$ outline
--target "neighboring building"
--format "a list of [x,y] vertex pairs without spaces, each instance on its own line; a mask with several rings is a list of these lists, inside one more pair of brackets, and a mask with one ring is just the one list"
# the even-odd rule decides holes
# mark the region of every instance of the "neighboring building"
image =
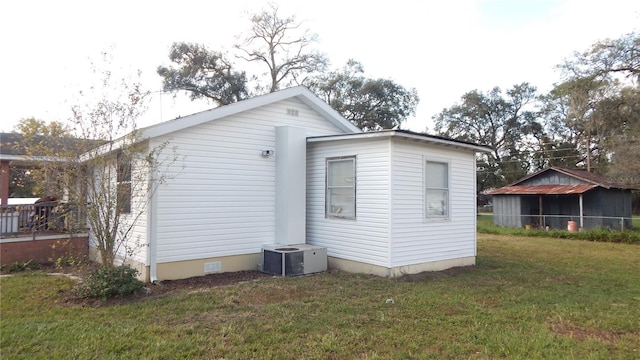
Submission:
[[184,278],[208,273],[259,269],[263,246],[304,244],[326,249],[330,268],[389,276],[475,264],[476,248],[476,225],[475,152],[491,150],[484,146],[399,130],[364,133],[304,87],[294,87],[141,129],[141,145],[153,149],[166,142],[170,144],[158,155],[160,159],[171,156],[170,149],[176,148],[181,158],[164,170],[176,175],[152,193],[133,237],[144,244],[130,259],[150,281]]
[[[36,194],[23,194],[23,196],[16,196],[10,193],[11,173],[17,170],[31,170],[36,169],[46,164],[64,163],[69,159],[57,156],[51,156],[51,154],[58,154],[71,153],[75,151],[81,152],[91,146],[102,143],[102,141],[89,141],[71,137],[58,138],[54,139],[38,136],[29,140],[19,133],[0,133],[0,205],[5,206],[11,202],[10,198],[15,197],[30,197]],[[26,149],[30,146],[41,151],[50,152],[50,154],[38,153],[31,153]],[[42,195],[60,195],[58,194],[39,194]],[[13,200],[19,202],[25,200]]]
[[25,153],[18,147],[13,145],[22,141],[22,135],[15,133],[0,133],[0,205],[4,206],[8,204],[10,195],[9,186],[10,188],[11,170],[11,165],[13,161],[14,166],[25,166],[26,161],[25,160]]
[[511,227],[522,227],[529,225],[536,227],[559,229],[567,229],[568,221],[574,221],[581,229],[601,228],[629,229],[632,224],[632,196],[630,187],[612,182],[601,176],[584,170],[580,170],[551,167],[535,173],[508,186],[488,192],[493,196],[493,218],[496,225]]

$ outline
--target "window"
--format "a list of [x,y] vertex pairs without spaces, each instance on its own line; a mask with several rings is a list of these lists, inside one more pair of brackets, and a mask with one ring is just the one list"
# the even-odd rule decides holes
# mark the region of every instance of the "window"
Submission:
[[117,206],[121,213],[131,213],[131,186],[132,172],[131,159],[126,157],[123,153],[119,153],[117,157]]
[[326,176],[326,216],[339,218],[352,219],[356,219],[356,196],[355,157],[343,157],[327,159],[326,164],[327,173]]
[[426,161],[426,218],[447,218],[449,215],[449,183],[448,164],[443,162]]

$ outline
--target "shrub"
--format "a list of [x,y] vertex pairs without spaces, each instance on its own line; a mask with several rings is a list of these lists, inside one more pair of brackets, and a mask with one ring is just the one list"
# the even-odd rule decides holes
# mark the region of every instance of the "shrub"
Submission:
[[41,268],[41,263],[34,261],[30,260],[25,262],[16,262],[4,265],[2,265],[1,270],[4,272],[11,273],[16,272],[36,270]]
[[67,240],[59,240],[51,245],[52,251],[52,257],[48,257],[48,261],[52,263],[57,269],[62,269],[66,267],[72,267],[81,270],[82,268],[88,261],[87,257],[76,250],[70,240],[66,239]]
[[126,265],[119,266],[101,266],[93,270],[85,280],[76,290],[76,294],[84,298],[100,298],[105,299],[117,297],[124,297],[134,295],[144,287],[144,283],[137,279],[138,270]]

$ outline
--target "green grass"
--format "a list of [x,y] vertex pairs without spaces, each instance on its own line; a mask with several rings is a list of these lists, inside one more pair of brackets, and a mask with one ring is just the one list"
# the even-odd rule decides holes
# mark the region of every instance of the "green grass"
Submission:
[[518,236],[543,237],[595,241],[640,244],[640,218],[635,217],[632,221],[633,229],[628,229],[624,231],[620,231],[605,229],[594,229],[576,232],[571,232],[564,230],[550,230],[515,228],[503,227],[494,225],[492,213],[480,213],[477,217],[477,230],[479,233]]
[[66,304],[60,301],[74,285],[70,279],[34,273],[0,278],[1,292],[0,353],[3,359],[122,359],[498,359],[638,359],[640,355],[640,247],[636,245],[480,234],[478,244],[478,265],[464,270],[393,279],[339,272],[329,272],[314,276],[291,278],[267,278],[259,281],[147,301],[96,308]]

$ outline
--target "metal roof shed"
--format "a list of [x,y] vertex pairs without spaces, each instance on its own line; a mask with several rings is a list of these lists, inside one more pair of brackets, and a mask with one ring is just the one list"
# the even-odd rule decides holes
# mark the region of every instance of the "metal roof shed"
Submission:
[[633,188],[613,182],[601,176],[582,170],[550,167],[523,178],[512,184],[489,192],[493,196],[494,220],[495,225],[510,227],[523,227],[527,225],[544,228],[566,229],[568,221],[576,221],[581,228],[592,228],[605,227],[622,229],[631,227],[631,192]]

